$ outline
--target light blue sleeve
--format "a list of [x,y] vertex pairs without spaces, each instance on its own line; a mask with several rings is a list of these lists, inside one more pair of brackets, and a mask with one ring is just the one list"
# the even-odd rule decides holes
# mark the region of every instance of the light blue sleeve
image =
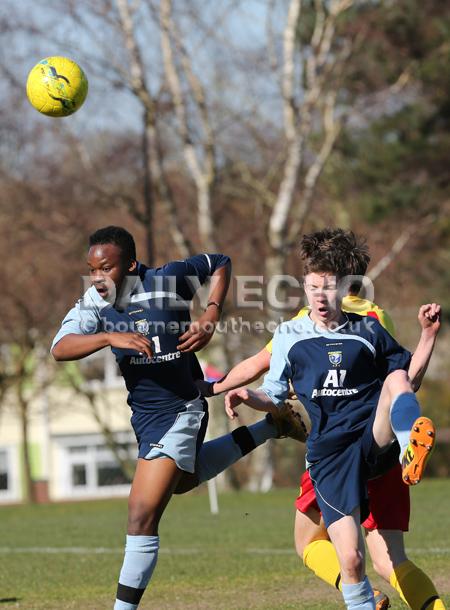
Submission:
[[97,309],[92,303],[89,307],[90,302],[87,298],[79,300],[76,304],[68,313],[63,320],[60,329],[53,340],[51,347],[51,351],[57,343],[65,336],[69,334],[94,334],[100,331],[100,320]]
[[270,363],[270,368],[264,379],[263,384],[257,389],[264,392],[278,407],[288,398],[289,390],[289,380],[291,376],[291,368],[287,356],[289,344],[286,340],[286,333],[283,333],[283,324],[277,327],[273,337],[272,352]]

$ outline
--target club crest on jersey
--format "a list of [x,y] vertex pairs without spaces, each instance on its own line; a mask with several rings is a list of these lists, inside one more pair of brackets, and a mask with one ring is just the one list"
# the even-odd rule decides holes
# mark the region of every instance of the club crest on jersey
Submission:
[[342,351],[331,351],[333,352],[328,352],[328,354],[329,360],[332,365],[337,366],[341,364],[342,360]]
[[134,325],[136,332],[137,332],[143,335],[149,335],[150,325],[147,319],[141,319],[143,320],[139,320],[135,321]]

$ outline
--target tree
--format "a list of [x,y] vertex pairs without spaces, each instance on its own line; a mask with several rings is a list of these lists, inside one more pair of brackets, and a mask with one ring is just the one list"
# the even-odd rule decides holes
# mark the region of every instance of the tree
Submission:
[[[448,8],[438,1],[389,3],[349,0],[271,0],[260,9],[267,22],[265,34],[259,29],[253,41],[244,2],[183,2],[175,0],[109,0],[68,2],[62,14],[60,1],[45,1],[45,9],[24,19],[16,2],[2,25],[9,41],[13,39],[14,28],[33,32],[36,46],[43,34],[64,32],[64,52],[74,52],[91,77],[91,93],[83,110],[67,123],[36,123],[44,155],[23,156],[21,169],[11,168],[11,149],[22,150],[34,135],[31,128],[13,128],[4,141],[3,170],[13,199],[25,188],[43,216],[30,215],[25,203],[21,211],[30,224],[42,228],[42,238],[73,257],[83,251],[82,238],[98,219],[123,219],[133,227],[146,248],[149,262],[159,263],[167,250],[183,258],[195,250],[227,250],[235,257],[235,272],[264,275],[268,279],[297,269],[294,247],[299,233],[328,224],[341,224],[369,234],[375,262],[371,274],[389,278],[391,272],[412,278],[403,255],[426,252],[430,262],[438,251],[441,263],[419,266],[428,284],[445,286],[446,270],[444,250],[448,229],[444,211],[448,199],[447,160],[444,152],[448,129],[448,86],[440,76],[447,68]],[[222,371],[261,346],[263,339],[229,332],[218,337],[210,350]],[[274,318],[291,313],[275,306],[244,312],[251,321]],[[99,130],[94,124],[99,107],[115,119]],[[228,315],[242,314],[235,302],[227,305]],[[282,302],[289,288],[281,283],[278,296]],[[81,131],[82,113],[92,131]],[[268,461],[260,460],[262,472],[268,472]],[[95,99],[94,112],[89,115],[89,101]],[[397,286],[391,293],[392,304],[399,293]],[[52,192],[63,194],[65,206]],[[257,486],[261,471],[252,481]],[[9,71],[11,83],[18,79]]]

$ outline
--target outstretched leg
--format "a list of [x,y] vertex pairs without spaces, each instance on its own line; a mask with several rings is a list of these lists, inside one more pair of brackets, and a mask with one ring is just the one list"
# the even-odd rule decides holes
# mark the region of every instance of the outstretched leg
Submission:
[[179,494],[186,493],[200,484],[213,478],[240,459],[268,440],[276,438],[289,437],[301,442],[305,442],[307,437],[307,431],[300,414],[296,409],[294,403],[286,402],[282,407],[278,409],[275,415],[267,414],[265,418],[252,425],[240,427],[228,434],[204,443],[198,454],[194,474],[184,473],[174,493]]
[[395,436],[400,444],[400,455],[403,471],[402,475],[404,482],[410,485],[418,483],[421,479],[428,459],[431,453],[435,439],[435,431],[431,420],[420,416],[420,407],[412,388],[406,372],[402,370],[397,370],[388,375],[383,385],[377,408],[373,429],[373,434],[376,445],[380,450],[390,444]]
[[200,484],[216,476],[240,459],[268,440],[277,436],[277,431],[273,423],[266,418],[250,426],[241,426],[230,433],[207,442],[203,444],[197,456],[195,474],[184,473],[175,490],[176,494],[186,493]]

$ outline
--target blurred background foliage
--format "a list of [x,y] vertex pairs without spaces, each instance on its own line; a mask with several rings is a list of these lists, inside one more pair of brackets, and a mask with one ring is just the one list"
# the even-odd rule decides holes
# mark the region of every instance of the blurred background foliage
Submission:
[[[342,226],[366,235],[371,249],[376,301],[393,315],[400,340],[412,349],[418,337],[417,310],[421,303],[435,301],[442,303],[444,328],[421,398],[439,426],[450,427],[448,408],[450,396],[448,339],[450,262],[449,240],[450,228],[450,5],[437,0],[357,1],[294,0],[209,2],[100,0],[3,1],[0,8],[0,46],[2,81],[0,119],[0,241],[2,298],[0,340],[6,348],[0,364],[1,397],[34,372],[24,365],[30,352],[47,348],[67,309],[81,293],[87,237],[96,227],[122,223],[136,235],[141,258],[155,265],[212,247],[232,255],[235,274],[269,275],[272,268],[301,277],[295,239],[288,239],[289,227],[304,232],[328,226]],[[39,115],[28,105],[24,89],[27,71],[43,56],[69,55],[83,66],[90,80],[90,92],[84,107],[73,117],[57,121]],[[226,337],[207,350],[206,357],[222,370],[260,349],[267,336],[245,334]],[[274,220],[295,149],[285,116],[293,111],[292,129],[301,140],[301,159],[297,166],[284,226],[278,235],[273,233]],[[291,25],[293,34],[292,97],[285,87],[288,66],[286,36],[296,3],[300,9]],[[293,460],[292,450],[275,449],[274,458],[280,466]],[[228,317],[242,315],[232,290],[225,313]],[[273,318],[273,311],[245,311],[250,320]],[[275,479],[285,483],[285,468],[278,468]],[[164,53],[164,31],[173,58]],[[308,95],[318,91],[309,108]],[[331,27],[320,30],[320,20]]]

